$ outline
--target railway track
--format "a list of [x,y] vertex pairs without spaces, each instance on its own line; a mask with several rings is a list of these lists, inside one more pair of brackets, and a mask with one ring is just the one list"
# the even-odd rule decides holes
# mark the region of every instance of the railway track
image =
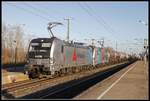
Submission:
[[23,85],[29,83],[37,81],[40,81],[36,79],[34,80],[26,80],[12,83],[2,85],[2,90],[10,89],[15,87]]
[[42,90],[32,94],[21,97],[19,99],[47,99],[57,99],[62,98],[60,99],[65,98],[72,98],[79,94],[90,87],[101,81],[117,72],[122,69],[126,67],[136,61],[131,61],[133,62],[126,62],[128,63],[118,65],[113,68],[108,69],[103,71],[98,72],[89,76],[84,77],[80,79],[73,80],[66,82],[65,83],[54,86],[47,89]]
[[[39,79],[27,80],[13,83],[5,85],[2,87],[2,91],[3,95],[9,98],[15,98],[15,96],[24,96],[22,95],[26,94],[32,91],[33,92],[32,90],[34,89],[32,88],[39,87],[39,84],[41,87],[41,83],[45,82],[46,81],[50,80],[50,78],[42,78],[44,79]],[[30,88],[30,91],[29,90]]]
[[[7,98],[34,98],[32,99],[36,98],[68,98],[63,95],[64,92],[67,90],[72,88],[73,87],[77,88],[81,83],[82,85],[82,82],[86,82],[88,78],[90,80],[92,79],[90,78],[96,77],[93,75],[104,74],[102,73],[106,70],[102,70],[104,71],[101,71],[92,75],[83,77],[81,76],[80,78],[82,79],[79,79],[79,76],[77,76],[73,77],[73,75],[67,76],[58,77],[54,79],[49,78],[43,79],[37,79],[29,81],[30,80],[24,81],[23,81],[19,83],[18,82],[6,85],[2,87],[2,94]],[[117,65],[117,67],[121,66],[125,63],[120,63],[122,64]],[[107,71],[113,69],[113,65],[110,69],[107,69]],[[74,74],[77,75],[79,74]],[[62,95],[64,96],[59,96]],[[64,82],[65,80],[65,84]],[[77,87],[75,87],[76,85]],[[84,88],[83,86],[82,88]],[[68,96],[70,97],[72,96]],[[41,90],[42,89],[44,90]]]

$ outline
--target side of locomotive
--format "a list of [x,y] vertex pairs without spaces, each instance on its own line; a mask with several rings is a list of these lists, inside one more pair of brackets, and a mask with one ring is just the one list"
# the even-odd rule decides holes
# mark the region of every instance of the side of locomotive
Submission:
[[50,71],[52,75],[56,73],[62,74],[61,73],[71,72],[79,67],[82,68],[83,66],[87,66],[92,65],[92,49],[90,47],[76,44],[74,43],[68,43],[59,39],[56,38],[53,43],[51,49],[51,53],[50,58],[54,60],[51,65],[50,68],[51,68]]
[[[26,70],[29,76],[29,78],[33,78],[38,77],[42,74],[47,75],[53,75],[76,71],[78,68],[81,69],[88,66],[92,65],[92,48],[87,46],[76,44],[78,43],[69,43],[59,39],[55,37],[51,37],[53,38],[45,39],[50,41],[46,42],[51,44],[50,45],[45,47],[49,49],[48,50],[44,50],[43,46],[42,46],[45,42],[45,40],[44,38],[36,39],[34,39],[38,45],[36,46],[31,46],[36,43],[33,41],[31,41],[30,46],[29,44],[28,59],[28,63],[25,70]],[[47,51],[47,55],[46,53],[41,53],[40,51]],[[43,58],[46,57],[48,58]]]

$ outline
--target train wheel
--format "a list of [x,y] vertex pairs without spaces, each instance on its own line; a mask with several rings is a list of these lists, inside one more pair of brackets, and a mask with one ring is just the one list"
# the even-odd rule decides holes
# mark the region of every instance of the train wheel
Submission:
[[29,79],[32,79],[32,74],[31,71],[28,75]]
[[58,77],[59,75],[58,71],[55,71],[54,76],[53,74],[54,77]]
[[35,78],[39,78],[40,74],[38,70],[36,69],[33,70],[32,69],[30,75],[29,73],[30,78],[34,79]]

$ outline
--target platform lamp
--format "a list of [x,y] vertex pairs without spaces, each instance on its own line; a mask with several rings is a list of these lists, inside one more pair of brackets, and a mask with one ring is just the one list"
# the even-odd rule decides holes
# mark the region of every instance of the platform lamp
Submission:
[[[148,40],[146,39],[144,39],[144,48],[146,52],[145,53],[145,57],[149,55],[148,54],[147,52],[149,48],[148,44]],[[141,23],[142,23],[147,27],[148,27],[148,23],[141,20],[138,21]],[[147,57],[146,60],[147,62]]]

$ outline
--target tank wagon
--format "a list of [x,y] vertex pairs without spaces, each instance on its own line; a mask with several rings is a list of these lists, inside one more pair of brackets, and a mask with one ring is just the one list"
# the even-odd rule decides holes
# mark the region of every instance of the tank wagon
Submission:
[[94,47],[93,50],[93,54],[92,52],[93,56],[93,64],[91,65],[96,66],[101,66],[99,65],[103,66],[104,66],[104,65],[109,63],[110,54],[107,50],[106,48],[102,47],[103,48],[99,47]]
[[[31,40],[30,44],[29,45],[27,56],[27,63],[25,67],[25,73],[28,74],[29,78],[36,78],[41,76],[42,75],[51,75],[51,76],[64,74],[67,73],[73,73],[86,69],[93,69],[93,67],[97,67],[115,63],[120,62],[122,62],[117,59],[119,58],[118,56],[115,60],[114,57],[114,53],[108,49],[104,47],[89,46],[83,43],[71,42],[67,42],[56,37],[53,37],[49,38],[38,38]],[[123,56],[121,59],[123,60]],[[119,61],[114,61],[117,60]]]

